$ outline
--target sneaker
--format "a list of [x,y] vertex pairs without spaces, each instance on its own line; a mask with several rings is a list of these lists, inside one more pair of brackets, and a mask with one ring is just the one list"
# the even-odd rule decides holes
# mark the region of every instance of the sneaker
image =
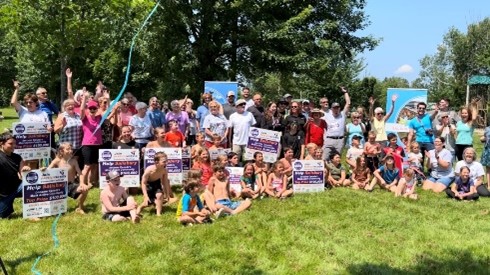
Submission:
[[222,208],[220,209],[218,209],[214,214],[215,219],[217,219],[221,217],[223,213],[224,209]]

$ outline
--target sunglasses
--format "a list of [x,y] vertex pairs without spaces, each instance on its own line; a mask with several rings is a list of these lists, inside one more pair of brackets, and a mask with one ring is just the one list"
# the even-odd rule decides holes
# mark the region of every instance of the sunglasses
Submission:
[[356,119],[359,119],[361,117],[356,116],[352,118]]
[[375,115],[384,115],[384,113],[380,112],[382,113],[378,113]]
[[92,107],[88,109],[91,111],[93,111],[99,109],[95,107]]
[[291,108],[298,108],[300,106],[291,106]]
[[327,104],[329,102],[327,101],[322,101],[319,103],[323,104]]
[[426,108],[424,107],[419,107],[418,110],[426,110]]
[[130,104],[128,103],[123,103],[120,105],[127,106]]

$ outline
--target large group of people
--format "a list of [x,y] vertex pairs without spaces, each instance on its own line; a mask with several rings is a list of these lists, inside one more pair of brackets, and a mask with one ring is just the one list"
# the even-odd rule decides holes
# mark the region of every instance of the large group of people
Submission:
[[[27,93],[19,103],[20,84],[15,80],[11,104],[19,115],[19,122],[42,122],[50,125],[54,155],[48,167],[41,167],[37,161],[24,161],[15,153],[16,139],[9,131],[0,136],[0,206],[0,218],[8,218],[13,212],[13,200],[22,195],[21,172],[33,169],[68,168],[68,196],[77,200],[76,213],[85,214],[84,203],[92,186],[99,186],[98,161],[99,149],[137,149],[143,152],[148,148],[173,147],[191,147],[192,164],[187,179],[182,183],[183,193],[179,201],[170,186],[166,169],[167,157],[162,151],[154,155],[154,163],[142,172],[140,191],[144,200],[139,204],[131,195],[136,190],[127,190],[120,186],[121,173],[114,170],[106,174],[107,186],[99,193],[104,220],[140,222],[144,208],[154,205],[157,215],[161,215],[163,206],[178,200],[177,220],[184,224],[205,223],[223,215],[235,215],[249,208],[252,200],[267,197],[286,198],[292,195],[292,164],[294,160],[318,160],[324,162],[325,188],[349,187],[370,192],[376,187],[410,199],[418,199],[417,186],[436,192],[446,192],[449,197],[460,200],[475,200],[490,193],[483,179],[490,177],[490,126],[481,139],[485,144],[480,164],[473,148],[474,116],[469,108],[463,107],[457,112],[449,110],[449,99],[440,99],[432,113],[427,113],[427,105],[423,102],[418,103],[416,116],[408,122],[409,132],[405,138],[386,131],[386,123],[392,114],[398,97],[391,97],[391,108],[387,113],[380,107],[375,107],[376,100],[370,98],[367,113],[362,105],[353,111],[348,90],[342,87],[344,106],[325,97],[319,98],[318,108],[312,100],[294,100],[290,93],[277,100],[263,105],[261,93],[253,93],[246,87],[242,89],[240,98],[232,91],[228,93],[224,105],[214,100],[212,93],[204,93],[197,109],[188,97],[161,103],[157,97],[151,97],[147,103],[138,100],[128,91],[119,102],[112,102],[108,88],[99,82],[93,94],[84,88],[74,92],[72,86],[72,71],[66,69],[68,98],[61,105],[61,111],[49,100],[45,88],[40,88],[34,93]],[[256,152],[251,160],[245,160],[244,156],[251,127],[281,132],[281,149],[277,162],[265,164],[262,153]],[[243,167],[240,192],[230,189],[227,167]],[[209,149],[229,149],[229,153],[211,161]]]

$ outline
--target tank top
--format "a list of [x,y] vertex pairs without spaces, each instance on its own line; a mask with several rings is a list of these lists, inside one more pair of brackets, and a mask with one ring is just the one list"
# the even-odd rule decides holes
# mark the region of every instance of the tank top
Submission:
[[280,192],[282,190],[283,186],[283,174],[281,174],[280,177],[274,177],[272,181],[272,186],[275,191]]
[[66,112],[64,112],[63,115],[67,123],[63,129],[59,136],[59,144],[66,142],[70,143],[75,150],[81,147],[83,129],[82,131],[82,122],[79,114],[75,113],[72,117]]
[[375,141],[385,141],[387,140],[387,136],[385,130],[385,121],[380,121],[375,118],[373,120],[373,126],[374,130],[376,133],[376,137]]

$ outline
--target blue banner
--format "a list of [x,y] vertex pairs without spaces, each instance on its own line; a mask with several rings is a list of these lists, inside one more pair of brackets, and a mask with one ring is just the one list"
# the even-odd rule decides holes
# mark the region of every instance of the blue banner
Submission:
[[211,93],[213,97],[213,99],[217,101],[222,104],[226,103],[227,101],[227,95],[230,91],[234,93],[235,95],[235,99],[239,98],[238,97],[238,82],[234,82],[212,81],[205,81],[204,89],[204,93]]
[[417,105],[419,102],[423,102],[427,103],[427,89],[419,89],[397,88],[388,88],[387,92],[386,103],[386,112],[388,112],[392,105],[391,99],[393,95],[397,95],[398,97],[395,103],[395,107],[393,113],[387,121],[386,124],[386,132],[409,132],[408,123],[412,118],[416,116],[417,112]]

